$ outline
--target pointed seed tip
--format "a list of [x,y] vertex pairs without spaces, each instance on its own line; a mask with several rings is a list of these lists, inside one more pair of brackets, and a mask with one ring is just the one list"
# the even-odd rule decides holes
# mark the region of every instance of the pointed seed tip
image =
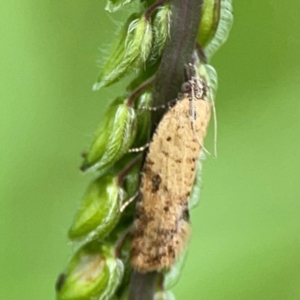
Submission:
[[87,170],[89,166],[87,164],[83,163],[80,167],[79,169],[83,172],[85,172]]
[[55,289],[58,293],[62,288],[66,279],[66,275],[63,271],[62,273],[60,273],[56,281],[55,285]]
[[96,82],[92,87],[92,91],[97,91],[101,89],[104,85],[102,82]]

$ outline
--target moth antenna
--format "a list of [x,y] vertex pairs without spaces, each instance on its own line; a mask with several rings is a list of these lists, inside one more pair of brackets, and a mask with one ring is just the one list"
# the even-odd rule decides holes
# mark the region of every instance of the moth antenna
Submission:
[[213,111],[214,127],[214,155],[216,159],[217,157],[217,116],[215,104],[214,100],[212,98],[212,107]]
[[195,89],[194,84],[195,86],[195,81],[198,78],[192,77],[192,80],[190,81],[191,87],[191,95],[190,108],[190,112],[191,126],[196,139],[198,143],[205,153],[211,156],[211,154],[204,146],[199,139],[196,132],[195,125],[196,112],[195,109]]
[[196,133],[195,128],[193,125],[194,124],[192,120],[192,129],[194,133],[196,139],[201,148],[204,152],[210,156],[211,156],[211,154],[204,146],[199,139]]
[[208,100],[211,104],[213,113],[214,129],[214,157],[217,158],[217,115],[216,110],[215,103],[212,90],[210,89],[210,85],[209,87],[209,96],[208,94],[209,100]]

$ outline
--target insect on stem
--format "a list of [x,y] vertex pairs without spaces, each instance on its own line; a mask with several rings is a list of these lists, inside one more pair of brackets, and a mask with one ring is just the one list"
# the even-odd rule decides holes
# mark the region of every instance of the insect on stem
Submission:
[[160,272],[165,269],[170,269],[178,258],[183,252],[189,239],[190,234],[189,211],[189,199],[194,183],[197,171],[197,163],[202,151],[204,151],[203,143],[210,117],[211,109],[211,104],[206,98],[206,91],[207,85],[200,77],[191,77],[189,81],[189,92],[185,91],[177,100],[174,106],[169,109],[163,117],[156,130],[149,145],[149,149],[144,164],[141,177],[140,194],[136,206],[136,214],[132,238],[131,261],[133,268],[142,274],[154,271]]

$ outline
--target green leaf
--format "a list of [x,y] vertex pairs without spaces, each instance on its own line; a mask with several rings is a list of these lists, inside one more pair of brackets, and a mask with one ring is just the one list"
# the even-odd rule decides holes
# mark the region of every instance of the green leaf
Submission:
[[202,18],[200,25],[197,39],[200,44],[203,48],[206,56],[209,61],[215,53],[226,41],[229,35],[232,25],[233,21],[232,6],[232,0],[205,0],[203,9]]
[[158,10],[154,18],[153,24],[154,40],[152,54],[152,58],[156,59],[161,56],[162,53],[164,49],[166,41],[169,36],[170,18],[171,16],[170,3],[168,3],[158,8]]
[[134,0],[107,0],[107,3],[105,9],[106,10],[110,12],[114,12],[118,10],[127,4],[131,3]]
[[140,96],[137,100],[136,110],[137,118],[137,132],[135,140],[132,147],[139,147],[143,146],[147,143],[149,139],[150,121],[151,115],[151,111],[146,109],[151,107],[152,103],[152,90],[148,90],[143,93]]
[[108,235],[114,227],[119,219],[120,213],[120,206],[125,197],[124,191],[117,185],[116,178],[109,176],[101,177],[91,183],[86,192],[73,223],[69,231],[69,237],[72,239],[77,239],[86,238],[87,240],[91,240],[95,238],[102,238]]
[[102,71],[97,81],[93,86],[93,90],[97,90],[105,86],[108,86],[120,80],[124,76],[142,66],[148,58],[152,45],[152,31],[151,24],[146,19],[144,15],[139,17],[135,14],[130,17],[122,30],[117,43]]
[[219,23],[220,17],[221,4],[221,0],[206,0],[203,2],[202,11],[201,22],[200,22],[198,34],[197,39],[200,44],[203,48],[208,45],[208,44],[212,39],[216,32]]
[[57,300],[76,300],[109,299],[114,293],[121,281],[123,276],[124,268],[123,263],[118,259],[114,257],[114,248],[108,245],[104,245],[98,242],[91,242],[83,246],[75,253],[68,266],[66,271],[64,280],[57,291]]
[[125,100],[119,97],[109,108],[102,121],[86,156],[81,167],[82,171],[92,171],[97,170],[103,173],[107,171],[110,167],[126,153],[134,141],[136,133],[136,117],[135,110],[127,105]]

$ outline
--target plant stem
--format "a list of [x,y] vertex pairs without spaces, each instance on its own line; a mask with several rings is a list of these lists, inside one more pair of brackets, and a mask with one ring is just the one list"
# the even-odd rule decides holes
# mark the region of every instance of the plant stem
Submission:
[[[192,56],[196,43],[196,38],[200,21],[203,0],[170,0],[171,5],[170,38],[167,40],[164,52],[155,79],[153,89],[153,106],[156,107],[166,105],[171,100],[176,98],[178,93],[181,89],[181,86],[184,81],[184,70],[186,65],[192,61]],[[143,274],[134,271],[131,277],[129,288],[129,295],[128,300],[153,300],[158,273],[154,272]],[[160,109],[152,112],[152,123],[151,132],[153,133],[164,113],[164,109]]]
[[[192,61],[192,54],[195,48],[196,42],[196,38],[199,26],[203,1],[204,0],[171,0],[171,12],[170,37],[167,41],[160,65],[157,72],[153,88],[153,107],[164,105],[169,101],[176,98],[179,91],[184,80],[184,66]],[[152,114],[152,132],[154,131],[157,125],[164,114],[164,110],[158,110]]]
[[154,272],[143,274],[136,271],[133,271],[130,282],[128,300],[153,300],[153,296],[155,291],[155,286],[157,278],[158,273]]

